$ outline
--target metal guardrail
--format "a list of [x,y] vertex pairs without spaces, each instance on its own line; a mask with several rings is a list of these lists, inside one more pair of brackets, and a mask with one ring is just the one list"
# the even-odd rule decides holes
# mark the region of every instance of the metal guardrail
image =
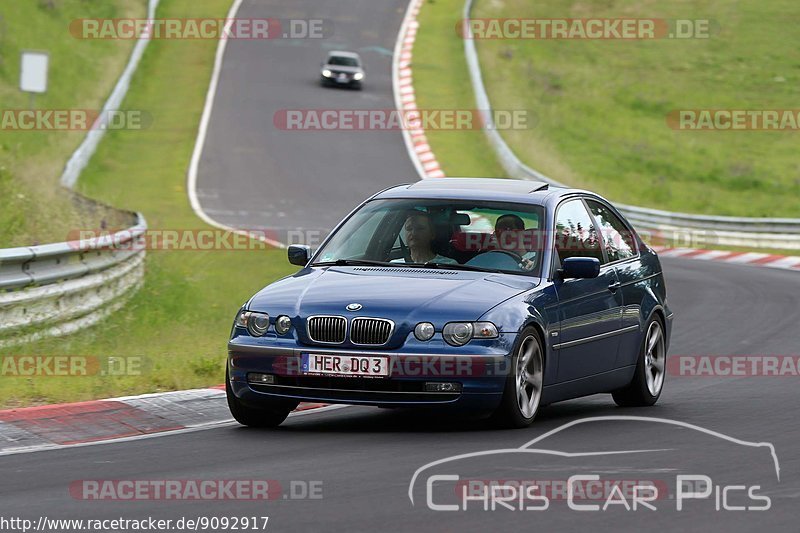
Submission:
[[[44,337],[69,334],[96,323],[115,310],[120,308],[143,282],[145,247],[135,245],[147,229],[145,219],[137,213],[137,222],[133,227],[113,235],[87,240],[8,249],[0,249],[0,347],[32,341]],[[124,69],[103,107],[99,123],[90,131],[68,161],[60,179],[62,185],[72,189],[105,134],[110,111],[119,109],[127,93],[133,76],[150,40],[150,36],[142,35],[137,39]],[[160,0],[147,0],[147,19],[154,20]]]
[[[621,204],[615,204],[638,230],[647,230],[674,245],[697,247],[715,244],[729,246],[738,246],[759,248],[800,249],[800,219],[782,218],[757,218],[699,215],[665,211]],[[484,132],[502,167],[511,178],[542,181],[558,186],[565,185],[539,172],[522,162],[507,144],[493,124],[490,111],[492,107],[483,80],[475,40],[464,38],[463,43],[471,82],[474,90],[477,109],[485,111],[486,120]],[[462,15],[462,19],[469,20],[474,0],[466,0]]]
[[43,337],[64,335],[92,325],[123,305],[127,299],[143,283],[145,250],[142,242],[147,226],[142,214],[137,214],[136,224],[132,227],[113,234],[81,240],[27,247],[0,249],[0,346],[29,342]]
[[[106,132],[111,111],[119,110],[127,94],[132,79],[151,39],[147,33],[140,35],[134,46],[124,70],[104,105],[99,117],[99,123],[91,128],[82,142],[69,159],[60,178],[61,184],[69,188],[74,187],[82,171],[86,167]],[[156,18],[156,13],[160,0],[148,0],[147,15],[147,20],[152,20]]]

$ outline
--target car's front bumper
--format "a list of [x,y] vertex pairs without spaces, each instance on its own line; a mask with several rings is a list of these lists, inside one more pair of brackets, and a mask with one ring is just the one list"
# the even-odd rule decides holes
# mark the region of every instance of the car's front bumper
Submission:
[[[383,406],[449,406],[471,410],[494,409],[499,404],[506,381],[509,359],[507,346],[513,343],[513,338],[506,338],[492,347],[476,346],[472,351],[469,344],[456,351],[450,348],[425,352],[342,349],[293,345],[273,346],[259,343],[255,338],[237,337],[229,343],[228,369],[233,393],[243,403],[254,406],[267,403],[279,398],[305,401]],[[383,378],[370,378],[306,375],[301,371],[303,353],[324,354],[385,356],[389,358],[390,376]],[[427,392],[424,384],[432,382],[458,383],[462,389],[457,392]],[[248,377],[252,372],[274,375],[274,383],[269,384],[249,382]]]
[[321,76],[322,83],[333,86],[340,86],[344,87],[353,86],[360,86],[362,82],[353,78],[348,77],[342,80],[335,77],[329,77]]

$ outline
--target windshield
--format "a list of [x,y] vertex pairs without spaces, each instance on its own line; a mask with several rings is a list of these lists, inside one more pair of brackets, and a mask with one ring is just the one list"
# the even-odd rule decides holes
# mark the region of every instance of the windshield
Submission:
[[543,226],[543,210],[541,206],[512,203],[480,201],[412,199],[384,199],[369,202],[347,220],[316,255],[314,265],[347,264],[381,264],[391,267],[423,266],[439,268],[502,272],[539,276],[541,271],[541,240],[540,230]]
[[356,67],[360,65],[357,59],[352,57],[338,56],[331,56],[328,60],[328,64],[337,66],[341,66]]

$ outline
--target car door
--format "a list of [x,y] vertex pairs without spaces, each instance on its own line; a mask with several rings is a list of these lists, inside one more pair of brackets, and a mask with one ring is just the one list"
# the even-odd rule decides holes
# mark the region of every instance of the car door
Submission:
[[558,339],[553,348],[558,350],[558,382],[566,382],[612,370],[615,366],[620,340],[618,335],[622,324],[622,296],[616,271],[613,265],[608,264],[599,234],[594,221],[581,198],[571,198],[559,205],[555,216],[554,239],[555,250],[553,255],[557,267],[567,257],[596,257],[601,264],[599,277],[591,279],[570,279],[555,281],[555,287],[558,295],[560,324]]
[[623,305],[622,320],[622,332],[620,336],[620,346],[616,366],[621,367],[635,365],[639,355],[640,331],[642,319],[642,302],[647,298],[648,284],[641,282],[653,274],[642,261],[633,232],[614,212],[607,204],[596,199],[587,198],[586,202],[601,234],[609,263],[613,264],[619,279]]

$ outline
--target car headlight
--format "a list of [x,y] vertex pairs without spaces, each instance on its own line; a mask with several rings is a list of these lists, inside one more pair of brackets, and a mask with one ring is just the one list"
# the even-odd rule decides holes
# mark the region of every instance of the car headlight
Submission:
[[322,72],[322,76],[327,77],[331,77],[332,73],[331,71],[327,69],[323,69]]
[[443,329],[443,338],[449,344],[455,346],[462,346],[469,342],[472,338],[485,339],[498,337],[498,331],[495,325],[490,322],[452,322],[445,325]]
[[284,335],[290,331],[291,327],[291,321],[290,317],[285,315],[281,315],[276,318],[275,323],[275,328],[276,332],[280,335]]
[[356,72],[353,77],[355,81],[361,80],[364,78],[364,74],[360,72]]
[[238,327],[246,328],[248,332],[251,336],[258,337],[263,336],[269,328],[269,315],[265,313],[261,313],[248,311],[242,311],[236,316],[235,325]]
[[428,322],[420,322],[414,329],[414,334],[417,339],[421,341],[428,341],[434,336],[435,332],[435,328],[433,324]]

